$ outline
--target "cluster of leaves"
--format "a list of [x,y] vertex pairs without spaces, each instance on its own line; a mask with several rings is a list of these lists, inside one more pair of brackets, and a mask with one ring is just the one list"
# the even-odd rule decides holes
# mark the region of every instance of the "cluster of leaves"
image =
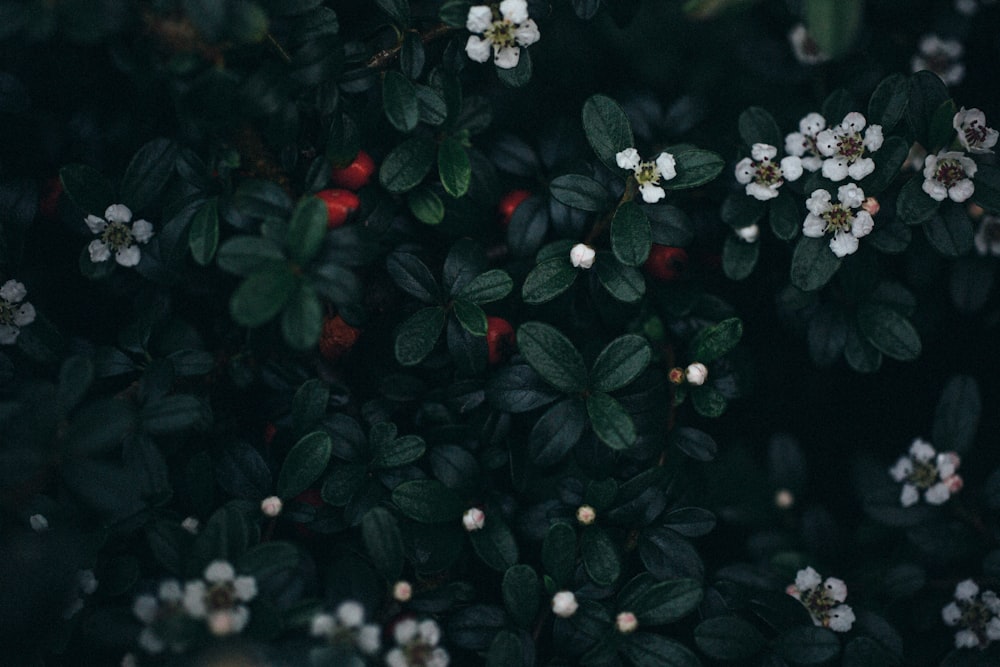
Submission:
[[[135,95],[103,117],[74,96],[69,113],[42,92],[43,78],[14,57],[0,76],[0,111],[21,134],[18,155],[0,161],[0,268],[25,283],[39,315],[0,356],[0,544],[16,574],[0,593],[27,602],[0,606],[0,641],[30,659],[86,652],[110,663],[131,651],[142,664],[168,664],[175,656],[144,653],[132,601],[166,579],[198,579],[211,562],[224,559],[259,585],[239,649],[248,663],[323,664],[309,629],[313,615],[353,599],[386,631],[405,616],[436,618],[453,664],[523,665],[890,664],[971,664],[982,658],[951,651],[948,631],[936,624],[950,581],[998,574],[997,527],[976,512],[997,510],[999,473],[968,479],[985,493],[980,508],[898,508],[884,467],[905,444],[896,428],[852,462],[856,503],[831,501],[847,484],[822,482],[824,466],[848,476],[829,422],[850,421],[811,408],[819,392],[838,415],[863,382],[885,375],[907,410],[865,415],[929,429],[937,446],[971,456],[985,391],[967,374],[948,381],[930,422],[901,364],[941,347],[942,327],[959,314],[988,316],[993,261],[971,256],[974,223],[966,206],[933,202],[901,167],[915,141],[933,152],[952,143],[956,102],[930,73],[851,82],[849,70],[828,70],[838,88],[819,108],[834,123],[866,97],[868,122],[882,124],[886,139],[862,188],[882,202],[874,232],[857,253],[840,261],[822,239],[798,238],[809,192],[837,187],[818,174],[788,184],[766,205],[735,189],[727,163],[756,143],[783,146],[782,125],[749,94],[732,100],[705,123],[627,90],[616,64],[565,73],[556,64],[572,39],[634,53],[649,23],[724,36],[752,12],[747,1],[666,3],[614,0],[528,3],[543,36],[507,71],[466,58],[468,0],[345,2],[315,0],[177,1],[146,3],[14,2],[0,10],[0,37],[55,69],[78,58],[82,69]],[[844,637],[817,626],[783,587],[811,562],[848,579],[860,622]],[[84,218],[122,203],[155,226],[135,269],[91,261]],[[801,2],[804,18],[827,53],[842,57],[855,47],[864,13],[862,2]],[[378,168],[357,191],[359,207],[345,225],[332,225],[320,194],[364,150]],[[636,177],[615,159],[628,148],[673,155],[677,176],[663,180],[664,202],[641,203]],[[194,657],[228,645],[190,623],[156,630]],[[1000,214],[1000,172],[988,156],[977,175],[975,203]],[[78,570],[93,569],[100,586],[69,619],[61,619]],[[665,247],[692,260],[672,278],[649,267]],[[334,356],[323,350],[333,323],[361,333]],[[508,220],[497,221],[497,202],[516,187],[531,192]],[[757,451],[774,431],[797,428],[812,439],[808,453],[786,435],[769,439],[764,470]],[[572,591],[580,606],[569,618],[552,614],[549,600],[559,591]],[[63,112],[72,116],[60,149],[41,139]],[[917,267],[930,256],[951,287],[942,294]],[[573,265],[570,252],[580,242],[597,251],[592,269]],[[766,220],[771,231],[750,244],[731,232]],[[710,114],[692,75],[685,104]],[[486,515],[482,528],[470,531],[461,518],[474,507]],[[812,90],[796,89],[796,110],[819,104]],[[265,516],[260,502],[275,495],[284,505],[278,517]],[[685,380],[684,369],[697,364],[708,372],[704,383]],[[792,509],[773,504],[779,489],[803,501]],[[703,149],[665,128],[684,122]],[[621,632],[618,614],[633,613],[639,629]],[[412,598],[393,596],[401,579],[412,584]],[[499,319],[511,325],[509,340],[490,328]]]

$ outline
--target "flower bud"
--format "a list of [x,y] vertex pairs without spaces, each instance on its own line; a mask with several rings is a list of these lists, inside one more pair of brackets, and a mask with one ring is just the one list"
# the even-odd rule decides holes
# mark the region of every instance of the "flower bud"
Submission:
[[572,247],[570,254],[570,259],[573,266],[578,268],[589,269],[593,265],[596,255],[595,250],[586,244],[580,243]]
[[626,611],[618,614],[616,618],[616,626],[619,632],[626,634],[635,631],[638,626],[638,621],[635,615],[631,612]]
[[562,618],[570,618],[577,610],[579,605],[573,592],[569,591],[560,591],[553,596],[551,602],[551,607],[554,614]]
[[181,526],[182,528],[191,534],[197,534],[200,526],[199,520],[195,517],[189,516],[182,521]]
[[880,208],[880,204],[878,200],[874,197],[868,196],[863,202],[861,208],[866,211],[873,216],[879,212]]
[[412,595],[412,586],[408,581],[400,580],[395,583],[393,589],[393,597],[396,601],[405,603],[411,599]]
[[590,525],[596,520],[596,511],[591,505],[582,505],[577,509],[576,516],[578,522],[584,525]]
[[742,240],[748,243],[753,243],[758,240],[760,232],[759,226],[756,224],[752,224],[752,225],[741,227],[735,230],[737,236]]
[[37,533],[45,532],[49,527],[49,523],[46,517],[41,514],[34,514],[29,517],[30,527]]
[[272,518],[276,517],[281,513],[283,505],[281,499],[276,496],[272,496],[264,499],[261,503],[261,510],[264,515]]
[[964,484],[963,480],[960,475],[955,474],[943,480],[944,485],[948,488],[949,492],[953,494],[961,490]]
[[791,491],[783,488],[777,491],[775,495],[774,502],[777,507],[781,509],[789,509],[795,504],[795,498]]
[[708,370],[705,365],[699,362],[691,364],[685,369],[685,378],[689,384],[697,386],[703,385],[707,378]]
[[484,527],[486,515],[480,508],[471,508],[463,514],[462,522],[466,531],[471,532],[482,529]]
[[685,378],[685,374],[684,369],[679,367],[675,367],[670,370],[668,374],[669,380],[672,384],[679,385],[683,383]]

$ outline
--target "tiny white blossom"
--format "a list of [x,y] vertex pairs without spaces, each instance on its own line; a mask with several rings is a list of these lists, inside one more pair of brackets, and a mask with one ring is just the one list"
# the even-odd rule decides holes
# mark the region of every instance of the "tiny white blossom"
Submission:
[[974,241],[977,251],[980,255],[984,255],[1000,256],[1000,218],[994,215],[986,214],[979,220],[979,225],[974,237]]
[[214,635],[221,636],[240,633],[249,621],[250,611],[244,603],[253,599],[257,594],[256,580],[249,576],[236,576],[233,566],[225,560],[215,560],[206,567],[202,580],[187,582],[184,592],[184,608],[192,618],[205,618],[209,629]]
[[527,0],[504,0],[499,4],[498,12],[486,5],[478,5],[470,7],[465,27],[473,34],[469,36],[465,47],[467,55],[476,62],[487,62],[492,51],[495,65],[502,69],[510,69],[517,66],[520,56],[520,48],[529,46],[539,40],[540,34],[537,25],[528,15]]
[[819,133],[826,129],[826,121],[821,114],[812,112],[799,121],[799,131],[788,134],[785,138],[785,152],[792,156],[800,157],[803,168],[811,172],[817,171],[822,167],[823,157],[816,144],[816,139]]
[[200,526],[199,520],[195,517],[189,516],[182,521],[181,526],[184,530],[191,534],[197,534]]
[[261,510],[264,515],[272,518],[276,517],[282,512],[283,504],[280,498],[276,496],[271,496],[264,499],[261,503]]
[[859,181],[874,171],[875,165],[871,157],[866,156],[882,147],[884,139],[881,126],[877,125],[866,126],[867,121],[862,114],[850,111],[839,125],[821,131],[815,136],[816,147],[823,158],[822,167],[823,176],[835,182],[843,180],[849,176],[852,180]]
[[579,523],[583,525],[591,525],[596,519],[596,511],[591,505],[580,505],[576,512],[576,517]]
[[85,222],[92,233],[99,235],[98,239],[91,241],[88,250],[91,261],[97,263],[107,261],[113,254],[117,263],[123,266],[130,267],[138,264],[141,254],[138,244],[145,244],[153,237],[153,225],[143,219],[132,222],[133,212],[125,205],[117,204],[106,208],[104,219],[93,215],[86,216]]
[[823,63],[830,60],[830,56],[824,52],[809,34],[805,25],[800,23],[794,26],[788,33],[788,39],[794,54],[799,63],[806,65],[814,65]]
[[927,155],[923,172],[924,180],[922,186],[923,191],[936,201],[942,201],[946,199],[961,203],[969,199],[974,192],[974,184],[972,180],[978,168],[975,162],[960,152],[954,151],[942,151],[935,155]]
[[28,293],[23,283],[13,280],[7,280],[0,288],[0,344],[14,344],[19,335],[21,328],[33,322],[36,316],[36,312],[32,303],[22,302]]
[[917,437],[911,444],[907,455],[899,458],[889,470],[889,474],[895,481],[903,484],[900,494],[900,502],[903,507],[909,507],[919,502],[922,493],[926,503],[933,505],[941,505],[962,488],[963,480],[956,472],[960,464],[960,457],[954,452],[937,453],[933,445]]
[[954,40],[944,40],[932,33],[921,38],[918,48],[918,53],[913,56],[911,62],[911,71],[915,73],[924,70],[930,71],[937,75],[946,85],[951,86],[961,83],[965,73],[965,68],[960,60],[964,51],[962,44]]
[[616,627],[619,632],[623,634],[628,634],[634,632],[638,626],[638,620],[634,613],[626,611],[622,611],[616,617]]
[[797,599],[809,612],[814,625],[828,628],[837,632],[848,632],[856,619],[851,607],[843,603],[847,596],[847,585],[839,578],[829,577],[824,581],[815,569],[808,567],[797,572],[795,583],[786,587],[786,593]]
[[569,591],[559,591],[552,597],[551,606],[553,613],[562,618],[570,618],[577,610],[579,605],[573,592]]
[[997,130],[987,127],[984,113],[980,110],[975,108],[967,110],[963,106],[953,117],[953,126],[956,131],[959,141],[966,150],[972,153],[984,154],[994,152],[990,150],[995,146],[1000,135]]
[[570,260],[573,266],[579,268],[588,269],[592,267],[596,256],[595,250],[591,247],[582,243],[578,243],[571,248],[570,255]]
[[994,592],[989,590],[980,592],[979,586],[970,578],[957,583],[954,593],[954,600],[946,605],[941,612],[943,622],[949,627],[958,627],[954,640],[956,648],[986,648],[991,642],[1000,640],[1000,602]]
[[408,581],[400,580],[395,583],[393,587],[393,598],[400,602],[406,602],[411,599],[413,591],[412,586]]
[[[145,652],[153,654],[162,653],[168,646],[174,653],[179,653],[186,649],[187,643],[185,639],[169,636],[171,631],[176,628],[180,622],[188,616],[184,607],[184,594],[179,581],[170,579],[161,582],[156,595],[146,594],[137,596],[133,602],[132,612],[145,626],[138,636],[138,644]],[[165,631],[168,636],[164,637],[159,634]]]
[[666,196],[665,190],[660,186],[660,182],[670,180],[676,177],[676,162],[673,155],[665,152],[661,153],[652,161],[642,161],[635,148],[628,148],[616,154],[616,162],[620,168],[632,171],[637,182],[641,196],[646,203],[656,203]]
[[702,386],[707,379],[708,371],[706,366],[698,361],[689,365],[685,370],[685,378],[689,384],[696,386]]
[[29,524],[33,531],[37,533],[46,532],[49,528],[49,523],[46,517],[41,514],[34,514],[29,517]]
[[796,156],[787,156],[778,163],[773,162],[778,153],[776,148],[767,144],[756,143],[751,148],[751,157],[742,159],[736,166],[734,174],[738,183],[745,185],[746,194],[762,201],[778,197],[778,189],[786,180],[795,181],[802,175],[802,160]]
[[364,607],[359,603],[350,599],[340,604],[334,614],[320,613],[314,616],[311,622],[310,632],[312,636],[325,639],[328,643],[354,646],[366,655],[374,655],[381,649],[381,628],[376,624],[364,624]]
[[397,645],[385,654],[385,663],[391,667],[447,667],[451,659],[446,650],[438,645],[440,641],[440,630],[436,622],[432,620],[426,620],[419,622],[413,619],[404,619],[396,624],[393,635]]
[[482,529],[485,525],[486,517],[485,513],[479,508],[471,508],[466,511],[462,518],[463,525],[466,531],[471,532]]
[[858,239],[868,235],[873,230],[874,222],[870,214],[861,208],[865,198],[863,190],[853,183],[838,187],[838,203],[834,203],[829,192],[823,189],[815,189],[805,204],[809,212],[803,223],[803,235],[812,238],[820,238],[829,233],[833,234],[829,246],[838,258],[855,252],[859,245]]

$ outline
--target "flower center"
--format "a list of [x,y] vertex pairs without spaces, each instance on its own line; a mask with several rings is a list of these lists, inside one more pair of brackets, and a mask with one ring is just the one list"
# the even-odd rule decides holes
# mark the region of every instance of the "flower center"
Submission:
[[229,582],[225,582],[214,585],[208,592],[206,596],[206,605],[212,610],[222,610],[234,608],[236,600],[234,588]]
[[432,648],[424,642],[419,640],[409,644],[405,649],[407,664],[411,667],[426,667],[432,656]]
[[649,183],[656,184],[660,178],[660,173],[658,168],[654,162],[642,162],[635,171],[635,177],[639,184],[645,184]]
[[818,586],[807,593],[800,599],[813,616],[824,618],[824,625],[826,622],[825,617],[828,611],[838,604],[828,593],[823,586]]
[[119,222],[109,222],[103,231],[101,236],[101,240],[114,251],[133,245],[133,238],[131,230],[126,224]]
[[981,642],[985,645],[986,631],[986,626],[993,617],[993,613],[979,600],[973,601],[956,601],[962,611],[960,619],[960,623],[967,628],[972,631],[979,637]]
[[960,181],[966,178],[966,174],[960,163],[954,159],[946,159],[938,162],[935,174],[935,178],[946,187],[950,188]]
[[838,203],[832,205],[829,211],[825,212],[822,216],[827,223],[825,232],[849,231],[853,217],[850,210],[842,204]]
[[967,143],[970,146],[978,146],[986,139],[988,128],[979,124],[978,120],[972,120],[962,129]]
[[859,133],[855,132],[849,132],[838,137],[837,148],[838,154],[852,163],[861,158],[865,149],[863,139]]
[[768,158],[762,161],[755,163],[755,179],[758,183],[769,186],[776,184],[781,184],[783,175],[780,166],[772,162]]
[[484,33],[486,38],[500,48],[511,47],[515,46],[515,27],[511,22],[501,19],[494,22]]
[[933,463],[929,462],[913,461],[913,469],[907,477],[908,481],[921,490],[929,488],[936,482],[938,475],[937,467]]

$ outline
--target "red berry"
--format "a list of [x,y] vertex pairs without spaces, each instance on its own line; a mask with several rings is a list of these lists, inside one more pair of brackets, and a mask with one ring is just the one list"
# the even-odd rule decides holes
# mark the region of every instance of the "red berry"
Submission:
[[335,185],[355,191],[366,185],[375,171],[375,163],[369,154],[361,150],[350,164],[342,168],[333,168],[331,172],[331,180]]
[[649,255],[644,265],[645,272],[652,277],[660,281],[669,282],[677,280],[685,270],[688,260],[687,252],[683,248],[653,244]]
[[520,204],[533,194],[529,191],[521,189],[517,189],[509,192],[502,197],[498,205],[499,223],[505,230],[509,225],[513,215]]
[[335,362],[353,347],[362,331],[346,323],[339,314],[333,317],[328,317],[324,319],[322,331],[319,343],[319,349],[322,356],[329,361]]
[[502,318],[489,316],[487,320],[487,332],[486,337],[488,349],[488,360],[491,365],[500,364],[515,348],[515,335],[511,324]]
[[315,194],[326,204],[328,218],[327,229],[334,229],[343,225],[352,213],[360,207],[360,201],[356,194],[350,191],[341,189],[326,189]]

